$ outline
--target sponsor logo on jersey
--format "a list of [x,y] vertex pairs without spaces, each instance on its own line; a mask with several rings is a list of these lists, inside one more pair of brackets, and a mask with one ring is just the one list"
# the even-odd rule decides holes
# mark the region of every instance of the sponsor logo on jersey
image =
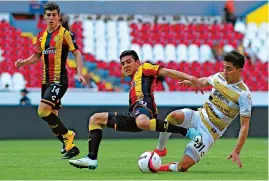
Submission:
[[212,104],[208,103],[207,104],[210,110],[215,116],[215,117],[220,119],[220,116],[215,112],[213,107]]
[[215,90],[213,93],[214,97],[215,96],[223,102],[227,104],[229,104],[230,101],[223,96],[219,91]]
[[135,115],[138,115],[140,113],[139,110],[136,110]]
[[217,101],[213,101],[212,103],[221,111],[225,113],[227,115],[231,114],[230,113],[230,109],[228,109],[224,107],[222,107],[222,105]]
[[55,54],[56,53],[56,49],[52,47],[49,48],[43,51],[43,54]]
[[231,86],[236,90],[240,92],[242,92],[242,90],[238,87],[235,85]]

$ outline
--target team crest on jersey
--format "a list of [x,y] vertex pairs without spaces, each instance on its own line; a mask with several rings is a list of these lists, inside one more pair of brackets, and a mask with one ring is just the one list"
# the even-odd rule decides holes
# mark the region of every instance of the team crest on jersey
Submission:
[[59,41],[61,37],[58,35],[57,34],[54,38],[54,42],[58,42]]

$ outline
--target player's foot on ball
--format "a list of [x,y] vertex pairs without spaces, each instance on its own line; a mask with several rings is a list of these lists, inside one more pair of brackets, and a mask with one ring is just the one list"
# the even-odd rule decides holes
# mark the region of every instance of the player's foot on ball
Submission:
[[70,150],[68,151],[63,155],[62,159],[69,159],[73,157],[78,155],[80,152],[79,148],[75,146]]
[[158,172],[170,172],[173,170],[170,170],[170,165],[173,164],[178,164],[176,162],[172,162],[172,163],[165,164],[161,165],[161,166],[158,170]]
[[202,142],[202,136],[199,131],[194,128],[188,128],[187,131],[186,137],[190,138],[191,139],[198,144],[201,144]]
[[70,130],[68,130],[68,133],[64,134],[66,135],[63,135],[65,147],[66,152],[70,151],[75,145],[73,143],[75,136],[75,132]]
[[162,166],[157,170],[161,172],[166,172],[171,171],[169,167],[170,167],[171,164],[176,164],[176,162],[172,162],[172,163],[160,165]]
[[167,149],[165,148],[162,150],[160,150],[156,148],[154,151],[156,153],[161,157],[163,157],[167,155]]
[[63,144],[61,150],[61,154],[65,154],[66,153],[65,144]]
[[91,169],[93,170],[97,168],[98,164],[97,160],[93,160],[91,159],[87,156],[85,157],[80,159],[74,160],[69,160],[70,165],[71,165],[77,168],[86,168]]

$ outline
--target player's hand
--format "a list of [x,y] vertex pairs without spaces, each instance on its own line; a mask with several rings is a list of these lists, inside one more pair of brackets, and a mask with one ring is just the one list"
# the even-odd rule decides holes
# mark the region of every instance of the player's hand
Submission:
[[227,159],[229,160],[232,159],[232,163],[235,163],[236,162],[238,166],[238,168],[242,168],[242,164],[239,156],[239,153],[235,151],[233,151],[229,156]]
[[24,65],[24,60],[22,59],[18,59],[15,63],[16,68],[17,67],[20,67]]
[[204,94],[203,90],[203,86],[201,81],[195,77],[193,77],[191,81],[191,83],[192,83],[196,93],[200,92],[199,91],[203,94]]
[[181,85],[189,87],[193,87],[193,85],[191,81],[187,80],[179,80],[178,84],[179,83]]
[[78,75],[78,79],[80,83],[84,86],[85,86],[87,82],[86,82],[85,78],[81,75]]

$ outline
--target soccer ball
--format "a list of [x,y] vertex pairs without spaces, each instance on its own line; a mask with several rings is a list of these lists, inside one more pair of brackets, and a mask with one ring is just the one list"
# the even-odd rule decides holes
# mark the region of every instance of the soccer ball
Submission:
[[156,173],[157,171],[160,167],[162,162],[161,163],[161,158],[157,153],[153,152],[145,152],[139,157],[138,162],[138,166],[141,172],[145,173],[146,172]]

